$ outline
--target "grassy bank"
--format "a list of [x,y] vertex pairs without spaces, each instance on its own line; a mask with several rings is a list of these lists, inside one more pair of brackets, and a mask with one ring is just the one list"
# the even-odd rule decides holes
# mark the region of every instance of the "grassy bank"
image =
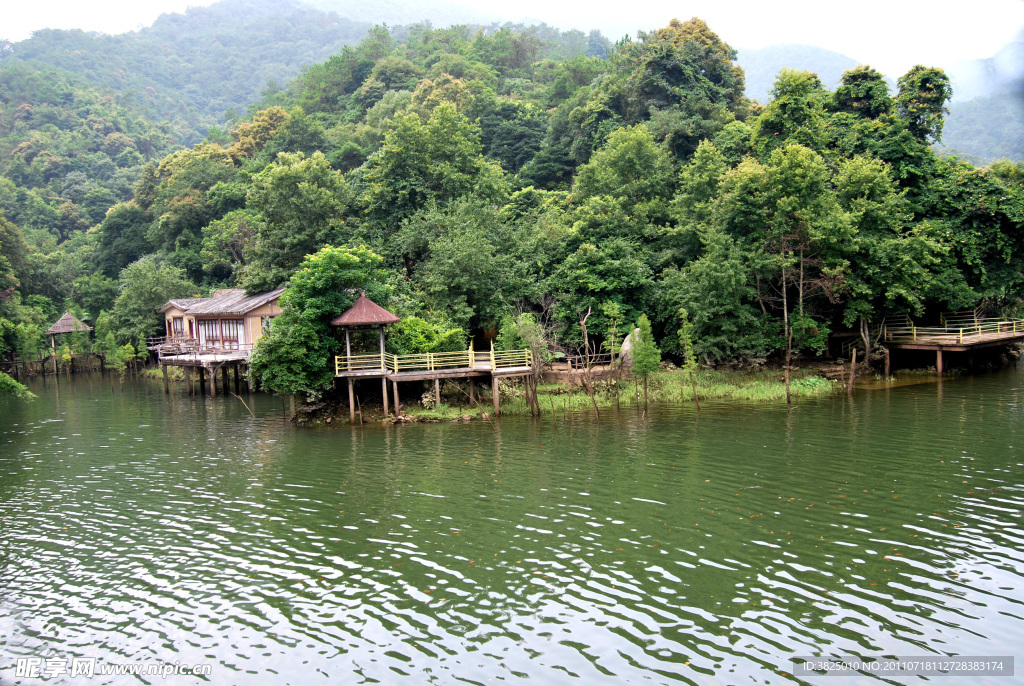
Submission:
[[[693,376],[700,402],[723,400],[742,402],[785,402],[785,387],[781,370],[737,371],[701,370]],[[449,421],[478,417],[493,412],[489,395],[471,406],[464,384],[449,383],[443,385],[442,405],[434,407],[425,407],[410,399],[402,413],[415,421]],[[541,384],[538,389],[538,399],[544,413],[582,412],[593,411],[591,400],[581,385]],[[694,403],[693,389],[688,378],[680,369],[657,371],[648,380],[648,404],[673,403]],[[620,379],[612,379],[596,382],[595,400],[600,409],[635,407],[643,405],[643,389],[640,380],[625,376]],[[828,396],[842,390],[836,382],[814,375],[808,371],[794,370],[791,385],[793,400]],[[523,393],[522,384],[502,382],[500,386],[502,415],[529,415],[529,407]],[[372,421],[370,408],[364,408],[367,421]]]

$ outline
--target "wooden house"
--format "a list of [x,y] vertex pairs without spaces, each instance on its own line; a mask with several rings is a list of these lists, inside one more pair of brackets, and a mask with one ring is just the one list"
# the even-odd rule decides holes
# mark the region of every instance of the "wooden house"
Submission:
[[166,343],[192,342],[199,350],[246,350],[261,337],[273,318],[282,312],[277,300],[283,292],[284,287],[247,297],[243,289],[220,289],[208,298],[186,298],[169,300],[160,310],[165,319]]

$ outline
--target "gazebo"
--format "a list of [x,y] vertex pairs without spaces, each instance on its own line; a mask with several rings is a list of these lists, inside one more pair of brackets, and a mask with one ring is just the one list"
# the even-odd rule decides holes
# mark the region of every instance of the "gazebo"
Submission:
[[55,350],[55,336],[81,331],[91,331],[92,328],[81,321],[70,312],[66,312],[60,319],[47,329],[45,333],[51,337],[51,346],[54,363],[54,374],[58,372]]
[[[360,296],[349,309],[331,321],[331,325],[343,327],[345,335],[345,351],[347,359],[352,357],[351,348],[350,331],[355,330],[366,330],[375,328],[379,330],[379,345],[381,360],[381,371],[383,403],[385,416],[388,412],[388,397],[387,382],[383,366],[385,351],[384,329],[387,325],[398,322],[400,318],[366,297],[365,292],[361,292]],[[353,377],[348,377],[348,388],[350,417],[353,422],[355,413],[354,402]]]

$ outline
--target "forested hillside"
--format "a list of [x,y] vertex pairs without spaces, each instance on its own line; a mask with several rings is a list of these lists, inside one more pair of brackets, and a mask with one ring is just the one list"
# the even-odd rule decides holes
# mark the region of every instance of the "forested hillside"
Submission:
[[[382,26],[272,93],[225,137],[175,151],[143,169],[131,193],[94,222],[91,216],[51,243],[26,243],[23,236],[50,226],[32,226],[25,214],[7,217],[2,226],[0,353],[32,355],[40,326],[68,306],[96,325],[100,346],[133,344],[162,330],[156,308],[168,298],[200,294],[225,285],[259,291],[287,282],[286,311],[256,349],[252,370],[264,389],[320,393],[329,384],[327,361],[339,345],[328,323],[356,287],[404,318],[388,343],[399,353],[460,348],[472,337],[497,337],[499,347],[543,339],[549,349],[579,345],[583,315],[592,341],[611,342],[646,313],[665,352],[678,355],[680,322],[690,322],[695,352],[704,363],[763,359],[788,347],[814,356],[831,330],[861,327],[890,315],[920,315],[965,307],[1018,308],[1024,271],[1022,168],[1008,164],[986,170],[934,156],[929,146],[942,136],[949,82],[942,70],[917,66],[902,77],[892,96],[881,75],[867,66],[847,71],[833,92],[813,73],[783,70],[765,107],[750,103],[735,51],[699,19],[672,23],[612,47],[600,36],[511,27],[482,30],[416,25],[391,32]],[[27,192],[15,181],[14,198]]]

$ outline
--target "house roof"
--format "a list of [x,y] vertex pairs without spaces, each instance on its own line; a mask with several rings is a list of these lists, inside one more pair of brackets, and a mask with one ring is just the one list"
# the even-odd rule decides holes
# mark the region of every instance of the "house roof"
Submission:
[[391,313],[365,296],[362,292],[360,296],[348,310],[333,320],[331,324],[337,326],[382,326],[400,321],[399,317]]
[[208,298],[180,298],[168,300],[166,304],[161,307],[159,311],[162,313],[171,308],[172,307],[185,311],[190,307],[202,301],[208,300]]
[[275,300],[285,291],[284,286],[271,291],[248,296],[243,289],[224,289],[216,292],[213,297],[204,299],[188,307],[185,312],[190,315],[241,315]]
[[46,334],[61,334],[70,333],[74,331],[88,331],[93,329],[82,322],[69,312],[67,312],[55,323],[46,331]]
[[161,307],[160,312],[165,312],[172,307],[180,309],[189,315],[242,315],[277,299],[285,291],[284,286],[274,290],[249,296],[241,289],[224,289],[216,291],[212,297],[204,298],[180,298],[170,300]]

